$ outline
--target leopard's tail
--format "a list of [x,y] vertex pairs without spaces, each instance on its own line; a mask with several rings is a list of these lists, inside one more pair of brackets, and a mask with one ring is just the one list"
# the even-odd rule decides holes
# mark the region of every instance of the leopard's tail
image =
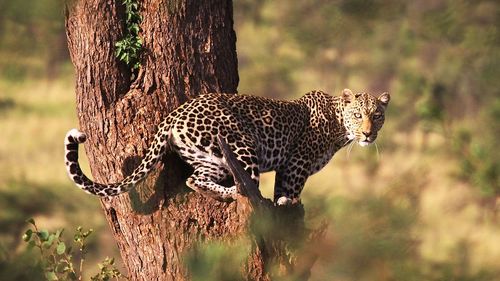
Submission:
[[148,150],[140,165],[134,170],[132,174],[128,176],[119,183],[103,184],[94,182],[85,175],[81,169],[78,160],[78,145],[86,141],[86,135],[76,129],[72,129],[66,134],[65,141],[65,163],[68,175],[77,186],[88,193],[100,196],[114,196],[128,191],[145,178],[154,168],[157,163],[161,160],[167,149],[167,144],[169,137],[170,131],[165,124],[161,124],[159,132],[155,135],[155,139]]

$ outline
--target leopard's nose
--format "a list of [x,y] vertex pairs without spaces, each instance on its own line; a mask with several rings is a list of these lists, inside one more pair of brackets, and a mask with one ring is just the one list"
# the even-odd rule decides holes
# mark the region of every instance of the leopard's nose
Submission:
[[371,135],[371,131],[362,131],[362,132],[365,137],[369,137]]

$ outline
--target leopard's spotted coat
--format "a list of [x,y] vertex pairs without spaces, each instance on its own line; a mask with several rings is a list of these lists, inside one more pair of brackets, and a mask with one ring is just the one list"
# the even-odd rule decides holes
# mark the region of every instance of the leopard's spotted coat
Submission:
[[65,160],[68,173],[77,186],[89,193],[101,196],[113,196],[127,191],[144,178],[157,164],[167,150],[174,150],[195,169],[193,173],[186,182],[190,188],[221,200],[233,199],[237,193],[236,186],[226,187],[219,184],[231,174],[218,145],[217,136],[224,138],[244,168],[258,185],[260,173],[275,170],[276,174],[274,197],[275,203],[286,204],[297,201],[307,178],[324,167],[338,150],[352,141],[356,141],[363,146],[373,142],[384,122],[384,113],[391,97],[385,92],[378,98],[366,93],[354,94],[346,88],[341,95],[334,97],[320,91],[313,91],[296,100],[284,101],[252,96],[229,94],[205,94],[185,103],[169,114],[161,124],[155,137],[140,165],[127,177],[119,183],[105,184],[96,183],[87,178],[81,170],[78,161],[78,144],[85,142],[86,135],[73,128],[68,132],[65,139]]

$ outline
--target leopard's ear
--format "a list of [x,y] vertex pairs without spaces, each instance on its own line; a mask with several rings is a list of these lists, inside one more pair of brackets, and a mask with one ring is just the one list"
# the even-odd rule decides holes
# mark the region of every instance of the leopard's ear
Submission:
[[355,96],[351,90],[346,88],[342,92],[342,97],[346,103],[350,103],[350,102],[354,101],[355,97]]
[[390,100],[390,95],[386,92],[382,93],[378,98],[378,100],[384,108],[386,108]]

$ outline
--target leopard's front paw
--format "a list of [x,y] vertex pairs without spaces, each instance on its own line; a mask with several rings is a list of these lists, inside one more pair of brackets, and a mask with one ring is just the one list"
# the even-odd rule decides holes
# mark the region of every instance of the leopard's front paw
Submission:
[[289,198],[285,196],[280,196],[282,197],[279,197],[277,201],[276,200],[276,204],[279,206],[283,206],[290,205],[292,204],[292,199]]

